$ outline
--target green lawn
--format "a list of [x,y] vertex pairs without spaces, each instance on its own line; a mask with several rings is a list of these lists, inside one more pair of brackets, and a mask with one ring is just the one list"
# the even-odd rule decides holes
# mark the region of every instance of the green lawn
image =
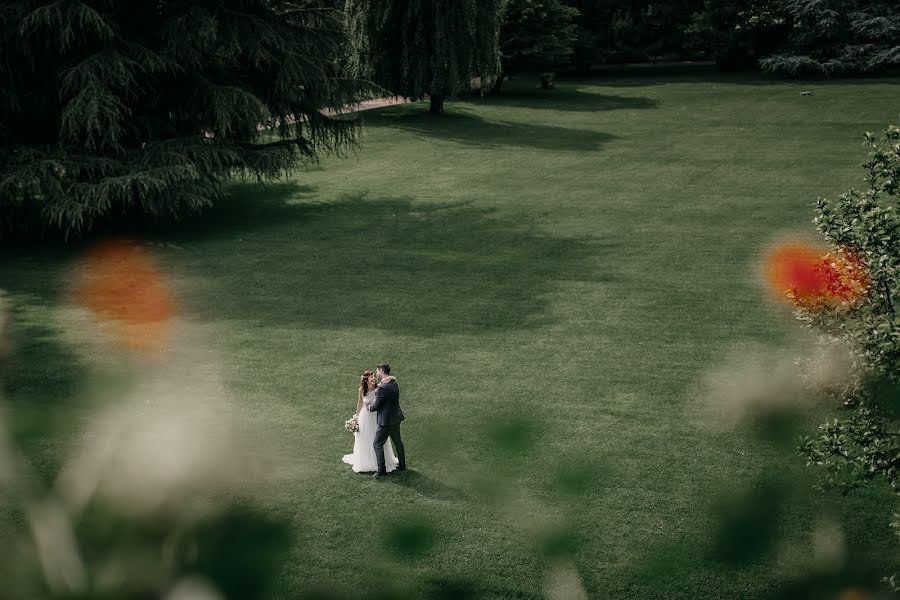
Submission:
[[[704,381],[742,348],[780,350],[794,345],[798,326],[787,311],[769,302],[754,273],[761,253],[784,232],[812,232],[812,202],[861,184],[862,133],[898,121],[900,79],[788,83],[700,72],[562,80],[557,91],[541,92],[528,79],[511,83],[502,96],[448,103],[445,116],[431,116],[423,103],[366,112],[363,149],[346,160],[328,159],[285,183],[262,189],[243,184],[206,215],[148,236],[155,253],[177,278],[187,317],[213,352],[242,418],[271,440],[278,466],[255,492],[257,503],[293,524],[295,543],[275,597],[296,599],[304,591],[397,589],[402,594],[450,598],[543,598],[550,563],[572,560],[591,598],[766,598],[816,569],[814,531],[824,520],[839,523],[849,550],[847,572],[865,579],[892,572],[897,547],[888,525],[894,496],[877,485],[849,498],[812,491],[812,474],[790,448],[760,440],[746,427],[724,431],[703,424]],[[17,355],[5,382],[16,434],[44,477],[53,477],[67,446],[41,434],[62,422],[70,434],[89,418],[80,402],[86,362],[60,333],[54,314],[61,302],[71,249],[7,250],[0,265],[0,285],[11,297]],[[352,410],[358,373],[380,361],[390,361],[401,384],[409,473],[383,482],[352,474],[340,461],[353,442],[340,427]],[[401,521],[415,524],[407,534],[424,549],[411,557],[393,556],[387,542]],[[758,489],[734,529],[722,528],[719,509],[750,489]],[[804,416],[807,431],[830,409],[825,405]],[[736,530],[742,552],[726,550]]]

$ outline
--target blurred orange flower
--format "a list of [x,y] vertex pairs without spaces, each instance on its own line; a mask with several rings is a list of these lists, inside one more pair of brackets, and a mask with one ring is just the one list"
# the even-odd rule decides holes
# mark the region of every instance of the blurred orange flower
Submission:
[[851,588],[842,593],[838,600],[865,600],[869,597],[863,591],[855,588]]
[[866,264],[858,254],[847,248],[841,248],[829,253],[800,242],[787,242],[772,248],[766,260],[766,274],[770,289],[774,295],[804,309],[813,310],[829,307],[849,306],[866,295],[870,284]]
[[170,321],[175,313],[175,305],[162,274],[149,254],[132,241],[118,239],[101,242],[87,250],[77,264],[72,289],[72,296],[75,303],[92,311],[97,319],[105,326],[119,344],[132,349],[147,352],[158,351],[168,334]]

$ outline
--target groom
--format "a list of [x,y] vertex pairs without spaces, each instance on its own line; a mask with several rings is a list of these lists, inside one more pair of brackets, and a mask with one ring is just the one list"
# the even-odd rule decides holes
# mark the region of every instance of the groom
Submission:
[[374,477],[379,477],[387,475],[385,463],[384,448],[388,438],[392,439],[396,450],[399,463],[397,469],[401,471],[406,470],[405,453],[400,431],[400,423],[405,419],[399,404],[399,387],[395,378],[390,375],[390,367],[387,363],[376,366],[376,376],[380,382],[376,390],[376,399],[369,407],[369,411],[377,411],[377,427],[373,444],[376,456],[377,470]]

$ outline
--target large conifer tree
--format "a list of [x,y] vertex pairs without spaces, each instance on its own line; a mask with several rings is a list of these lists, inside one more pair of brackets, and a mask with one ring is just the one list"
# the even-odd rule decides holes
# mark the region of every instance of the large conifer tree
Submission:
[[357,86],[341,73],[345,41],[342,14],[329,0],[10,0],[0,2],[0,235],[53,229],[68,235],[83,232],[97,222],[124,214],[167,214],[195,210],[210,203],[221,191],[223,181],[236,174],[262,178],[278,177],[300,160],[350,148],[357,140],[356,124],[327,111],[356,100]]
[[498,75],[500,67],[498,41],[499,31],[505,12],[505,0],[347,0],[346,8],[357,67],[360,72],[391,92],[416,100],[430,95],[430,112],[443,112],[444,99],[469,89],[473,78],[481,77],[483,81],[491,80]]

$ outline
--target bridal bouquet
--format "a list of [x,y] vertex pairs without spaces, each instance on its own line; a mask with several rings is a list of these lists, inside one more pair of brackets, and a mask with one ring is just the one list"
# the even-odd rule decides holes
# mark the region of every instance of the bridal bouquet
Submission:
[[359,428],[358,420],[355,415],[345,422],[345,427],[348,432],[353,433],[358,432]]

